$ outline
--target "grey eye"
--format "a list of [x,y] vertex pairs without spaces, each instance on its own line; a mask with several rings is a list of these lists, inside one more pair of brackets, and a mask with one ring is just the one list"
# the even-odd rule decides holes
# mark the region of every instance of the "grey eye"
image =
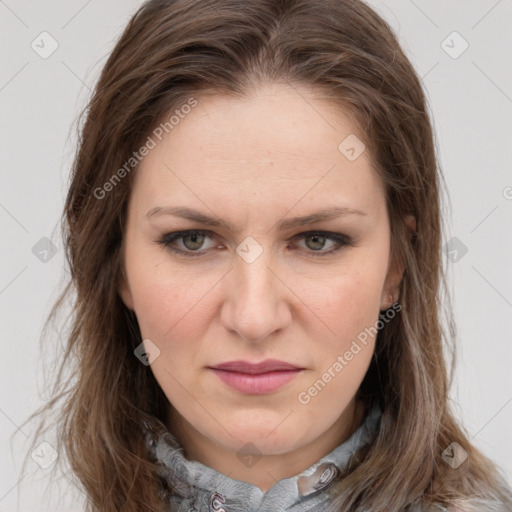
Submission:
[[[304,237],[304,239],[307,247],[310,249],[315,250],[319,250],[324,248],[325,243],[327,239],[327,237],[320,235],[311,235]],[[311,243],[308,242],[311,241]]]
[[190,250],[195,250],[200,249],[203,244],[206,235],[199,233],[191,233],[193,234],[186,235],[181,237],[183,245]]

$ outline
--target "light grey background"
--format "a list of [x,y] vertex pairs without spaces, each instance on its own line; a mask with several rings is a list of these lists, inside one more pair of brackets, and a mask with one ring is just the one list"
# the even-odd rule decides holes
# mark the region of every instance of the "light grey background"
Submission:
[[[42,324],[58,291],[64,263],[62,243],[55,228],[63,205],[69,169],[75,147],[75,118],[85,103],[101,68],[119,33],[141,2],[137,0],[86,0],[32,2],[25,0],[0,0],[1,54],[0,85],[1,135],[0,221],[2,232],[2,263],[0,273],[0,297],[2,321],[2,340],[0,412],[0,511],[82,511],[80,494],[66,482],[58,488],[69,496],[59,503],[55,484],[47,490],[49,472],[30,460],[26,473],[20,474],[21,464],[33,432],[29,426],[17,431],[12,447],[8,438],[45,397],[38,340]],[[512,348],[510,326],[512,307],[512,278],[509,265],[512,260],[512,175],[510,167],[512,147],[512,32],[512,2],[508,0],[433,0],[370,1],[371,5],[390,22],[424,82],[434,117],[440,157],[453,207],[447,241],[457,236],[456,252],[445,253],[457,262],[448,262],[459,337],[459,362],[452,394],[457,411],[474,443],[501,466],[512,482],[512,393],[511,378]],[[46,31],[59,43],[55,53],[44,59],[30,47],[33,41],[43,50],[40,33]],[[31,250],[44,236],[53,240],[58,252],[45,263]],[[51,48],[49,39],[44,40],[44,52]],[[469,46],[460,56],[465,40]]]

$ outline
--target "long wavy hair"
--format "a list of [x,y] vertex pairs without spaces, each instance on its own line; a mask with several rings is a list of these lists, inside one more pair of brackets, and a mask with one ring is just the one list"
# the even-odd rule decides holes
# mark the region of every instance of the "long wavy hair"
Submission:
[[[501,471],[475,447],[453,414],[448,395],[455,358],[453,350],[455,335],[441,247],[443,227],[443,186],[427,101],[419,78],[389,25],[366,4],[358,0],[149,0],[142,5],[129,22],[103,68],[91,98],[80,119],[78,146],[73,165],[61,226],[70,277],[47,319],[42,338],[46,337],[48,324],[67,306],[66,342],[58,366],[50,400],[30,417],[43,415],[36,434],[40,436],[50,427],[45,415],[55,410],[59,459],[66,457],[78,486],[86,493],[88,510],[106,512],[166,511],[165,494],[173,491],[160,475],[157,463],[151,459],[143,436],[145,421],[165,429],[168,401],[149,368],[133,355],[142,338],[135,315],[124,306],[117,289],[123,273],[121,253],[127,210],[136,164],[113,184],[112,177],[143,146],[153,129],[191,99],[212,92],[240,98],[264,83],[275,82],[310,86],[346,112],[350,112],[361,131],[375,171],[384,179],[391,227],[392,254],[406,264],[400,291],[401,313],[379,331],[374,356],[358,394],[360,399],[378,399],[383,413],[375,440],[352,463],[344,475],[331,488],[330,512],[402,511],[412,504],[425,507],[432,504],[482,512],[512,510],[512,496]],[[468,453],[468,459],[455,470],[443,460],[441,453],[455,441]],[[402,220],[412,214],[417,219],[416,232],[411,239]]]

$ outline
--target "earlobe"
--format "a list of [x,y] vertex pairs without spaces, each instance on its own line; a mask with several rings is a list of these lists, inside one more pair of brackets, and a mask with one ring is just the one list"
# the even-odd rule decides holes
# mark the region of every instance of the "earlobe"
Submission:
[[381,311],[391,308],[399,299],[399,286],[395,286],[391,292],[387,287],[383,292],[381,302],[381,308],[380,306]]
[[400,287],[405,267],[404,263],[395,257],[390,265],[382,293],[381,304],[381,311],[389,308],[399,300],[400,294]]
[[409,239],[411,239],[416,233],[417,226],[416,222],[416,218],[412,215],[407,215],[404,220],[407,227],[408,227],[409,231]]
[[[400,298],[400,287],[405,269],[405,263],[402,261],[398,261],[394,260],[390,266],[383,291],[381,301],[381,310],[387,309],[393,306]],[[409,241],[416,235],[416,218],[412,215],[408,215],[403,219],[409,231]]]
[[389,267],[381,297],[381,311],[389,308],[399,300],[400,292],[400,286],[405,267],[402,261],[399,261],[395,256]]

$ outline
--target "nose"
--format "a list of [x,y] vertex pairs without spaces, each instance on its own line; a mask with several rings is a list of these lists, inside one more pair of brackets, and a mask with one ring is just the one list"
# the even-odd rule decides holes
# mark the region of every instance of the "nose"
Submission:
[[285,277],[275,270],[269,251],[264,251],[255,261],[249,262],[240,257],[236,257],[231,270],[224,281],[225,293],[221,313],[221,322],[227,330],[234,332],[247,341],[259,341],[278,331],[283,330],[290,324],[292,316],[290,309],[290,300],[294,295],[286,285]]

